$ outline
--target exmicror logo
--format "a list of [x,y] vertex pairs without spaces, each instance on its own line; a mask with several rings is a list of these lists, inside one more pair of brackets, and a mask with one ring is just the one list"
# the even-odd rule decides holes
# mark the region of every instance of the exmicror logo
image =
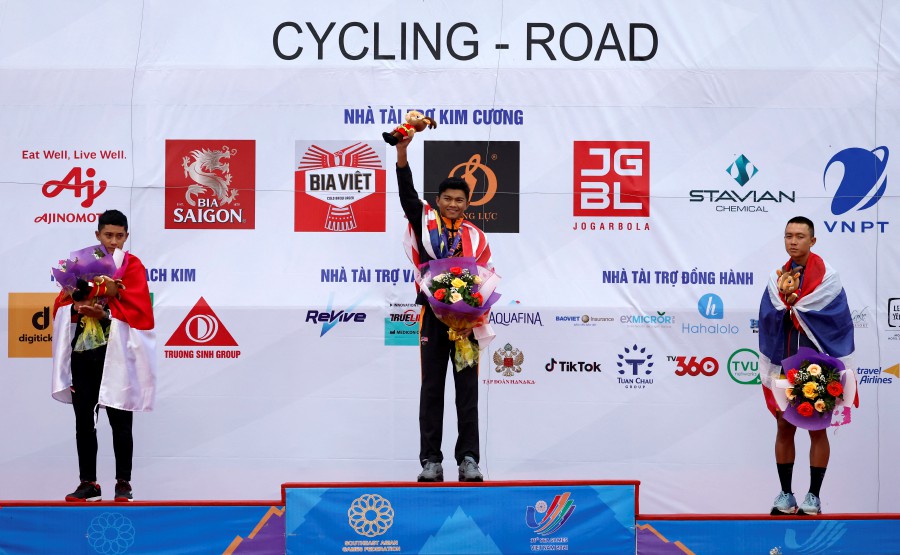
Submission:
[[53,316],[51,312],[57,294],[51,293],[8,293],[8,358],[50,358],[52,354],[51,341]]

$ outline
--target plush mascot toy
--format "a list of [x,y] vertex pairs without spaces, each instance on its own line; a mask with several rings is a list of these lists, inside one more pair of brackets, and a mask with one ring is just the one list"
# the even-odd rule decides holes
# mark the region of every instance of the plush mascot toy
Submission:
[[776,272],[778,277],[777,286],[787,305],[793,305],[799,297],[796,292],[799,288],[800,280],[800,272],[793,273],[787,272],[783,272],[780,268]]
[[436,129],[436,123],[432,118],[424,116],[420,111],[413,110],[406,113],[406,123],[397,127],[391,132],[384,132],[382,135],[386,143],[394,146],[400,141],[406,138],[410,138],[417,132],[423,131],[427,128]]

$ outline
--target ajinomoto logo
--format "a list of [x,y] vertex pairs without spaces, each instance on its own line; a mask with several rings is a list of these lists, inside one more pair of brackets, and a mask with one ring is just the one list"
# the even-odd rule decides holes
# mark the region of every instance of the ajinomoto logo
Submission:
[[51,311],[57,294],[53,293],[8,293],[8,358],[50,358],[52,354],[51,344],[53,315]]
[[238,347],[237,343],[223,323],[204,298],[202,296],[190,311],[165,344],[166,347],[188,347],[193,349],[165,349],[165,358],[237,358],[241,355],[239,350],[231,349],[213,349],[213,347],[224,347],[229,348]]
[[165,229],[253,229],[255,225],[255,140],[166,140],[166,154]]
[[297,141],[295,145],[295,203],[294,230],[300,232],[385,232],[385,142]]
[[520,150],[518,141],[424,141],[424,182],[422,186],[426,198],[433,206],[439,184],[448,177],[463,178],[469,186],[470,196],[466,217],[487,233],[519,233]]

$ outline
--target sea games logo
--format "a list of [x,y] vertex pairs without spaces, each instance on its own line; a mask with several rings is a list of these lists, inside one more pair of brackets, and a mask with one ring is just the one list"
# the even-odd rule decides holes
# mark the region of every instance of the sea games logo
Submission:
[[576,219],[572,230],[583,231],[646,231],[650,229],[648,218],[650,214],[650,143],[645,141],[574,141],[574,195],[573,214]]
[[237,349],[238,344],[223,323],[204,298],[200,298],[165,344],[166,347],[188,347],[188,349],[164,349],[164,359],[234,359],[239,358],[241,351]]
[[647,348],[635,344],[630,348],[625,346],[623,353],[617,354],[618,360],[616,363],[620,375],[617,378],[619,384],[624,385],[625,389],[642,389],[653,384],[653,379],[645,377],[652,374],[652,368],[654,364],[652,360],[653,354],[647,352]]
[[253,229],[255,225],[255,140],[166,140],[165,229]]
[[738,212],[767,213],[770,204],[795,203],[796,199],[796,190],[787,191],[755,190],[747,186],[750,182],[760,171],[744,154],[740,154],[728,166],[725,171],[742,189],[693,189],[689,191],[689,201],[696,203],[708,203],[715,207],[716,212]]
[[295,146],[295,199],[294,230],[299,232],[385,232],[385,142],[376,142],[296,141]]
[[574,500],[570,499],[570,492],[565,492],[560,495],[556,495],[549,505],[543,500],[539,500],[532,506],[527,506],[525,518],[526,525],[540,538],[536,538],[537,542],[532,541],[532,550],[538,551],[553,550],[554,544],[558,544],[562,547],[568,548],[568,538],[547,538],[561,529],[573,514],[576,507]]
[[[877,204],[886,191],[887,183],[886,169],[889,156],[888,147],[880,146],[871,151],[861,148],[847,148],[835,154],[828,162],[823,173],[824,190],[834,193],[830,211],[836,216],[842,216],[852,211],[857,212],[866,210]],[[853,233],[864,233],[868,231],[884,233],[889,221],[856,220],[825,220],[825,227],[828,232]]]
[[437,186],[447,177],[463,178],[470,187],[469,205],[465,216],[487,233],[519,233],[520,150],[518,141],[424,141],[424,198],[432,203],[437,195]]
[[53,316],[51,312],[57,294],[51,293],[8,293],[8,358],[50,358],[52,354],[51,344]]
[[390,303],[389,312],[384,322],[385,329],[384,344],[388,346],[415,346],[419,344],[419,325],[422,307],[416,304],[402,303]]

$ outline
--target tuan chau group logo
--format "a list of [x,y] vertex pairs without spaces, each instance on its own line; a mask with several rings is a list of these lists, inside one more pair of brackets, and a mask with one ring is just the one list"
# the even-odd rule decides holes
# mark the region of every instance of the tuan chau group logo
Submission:
[[185,358],[189,359],[200,358],[236,358],[240,357],[240,350],[233,349],[239,346],[226,327],[204,298],[200,298],[165,344],[166,347],[185,347],[189,349],[164,349],[165,358],[170,359]]
[[166,140],[166,153],[165,229],[253,229],[255,225],[255,140],[216,141],[212,140]]
[[359,142],[353,143],[330,141],[307,142],[297,141],[295,145],[295,205],[294,230],[300,232],[385,232],[385,147],[383,142]]

